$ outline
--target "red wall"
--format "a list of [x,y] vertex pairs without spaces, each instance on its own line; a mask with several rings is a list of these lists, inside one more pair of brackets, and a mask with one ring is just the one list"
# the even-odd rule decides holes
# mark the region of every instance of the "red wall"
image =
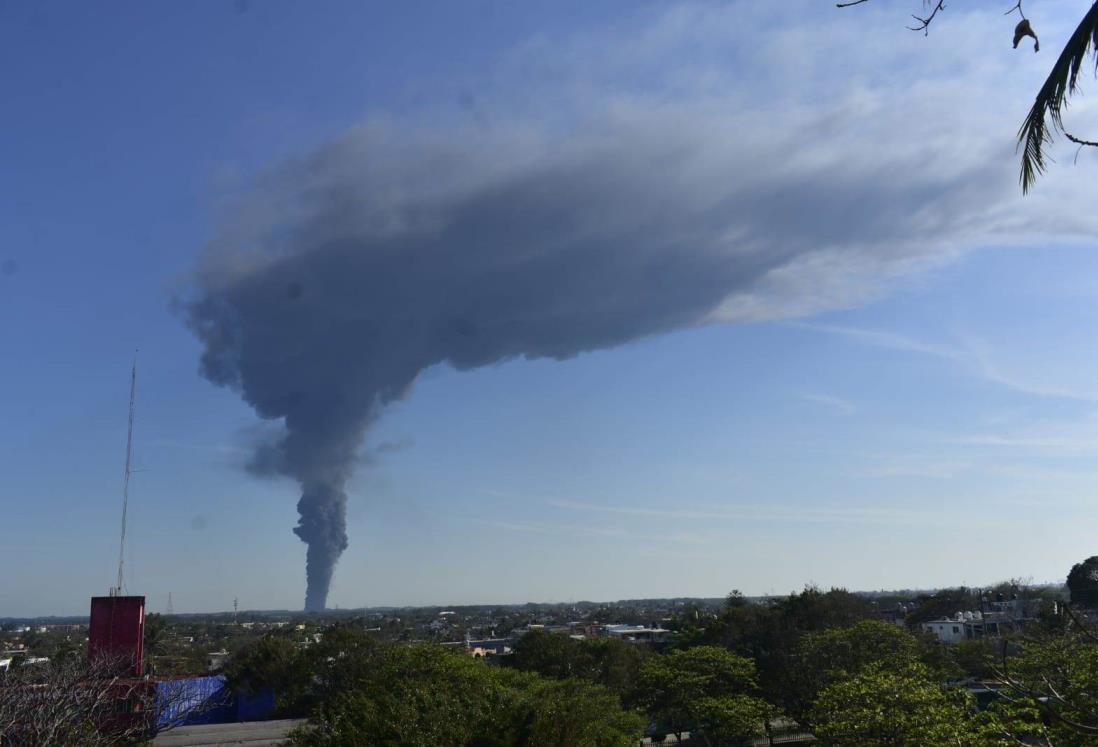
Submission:
[[126,668],[137,677],[143,675],[143,636],[145,617],[145,598],[141,596],[92,597],[89,630],[89,657],[109,656],[121,658],[134,666]]

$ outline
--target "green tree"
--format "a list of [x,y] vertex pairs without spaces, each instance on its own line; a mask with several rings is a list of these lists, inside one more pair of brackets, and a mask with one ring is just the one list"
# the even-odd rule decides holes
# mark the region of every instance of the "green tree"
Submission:
[[145,619],[143,645],[145,658],[148,662],[150,670],[158,671],[154,666],[155,659],[167,653],[168,637],[168,626],[163,616],[158,613],[149,613]]
[[1093,556],[1072,566],[1067,578],[1067,584],[1072,604],[1093,608],[1098,606],[1098,556]]
[[463,655],[431,645],[378,644],[370,646],[357,646],[341,652],[327,651],[330,674],[338,674],[338,681],[323,670],[318,677],[317,707],[311,726],[292,735],[294,744],[331,747],[345,745],[476,745],[480,747],[571,745],[586,747],[623,747],[638,742],[642,724],[639,715],[621,710],[619,699],[608,689],[582,680],[555,681],[530,673],[492,667]]
[[680,648],[702,645],[719,645],[755,661],[762,690],[770,700],[777,702],[783,699],[789,668],[794,665],[790,657],[801,637],[807,633],[849,626],[873,616],[873,608],[867,600],[844,589],[836,588],[825,591],[809,585],[799,593],[763,604],[741,604],[731,595],[724,608],[715,619],[679,619]]
[[557,679],[564,679],[577,675],[577,669],[582,667],[580,650],[578,643],[565,635],[537,629],[526,633],[515,644],[509,664],[518,669]]
[[974,717],[972,700],[964,690],[945,688],[932,679],[930,670],[917,662],[898,667],[878,663],[867,666],[854,676],[831,684],[821,692],[811,712],[814,734],[826,745],[861,747],[868,745],[909,745],[923,747],[967,747],[981,743],[979,724]]
[[156,613],[151,613],[146,615],[144,627],[144,647],[145,653],[154,655],[160,653],[167,635],[168,627],[167,623],[163,615]]
[[365,662],[347,661],[361,656],[362,652],[345,656],[331,667],[334,671],[349,665],[356,675],[341,678],[341,685],[324,685],[312,728],[296,735],[293,744],[334,746],[363,744],[423,746],[471,744],[484,724],[502,721],[496,712],[502,712],[505,701],[493,692],[493,683],[484,675],[480,663],[430,645],[388,646],[384,652],[371,652],[368,668],[360,665]]
[[963,640],[945,648],[950,657],[963,676],[985,679],[993,679],[997,674],[996,659],[999,653],[999,646],[991,640],[986,639],[975,639]]
[[678,734],[684,731],[699,733],[707,744],[711,745],[758,734],[767,720],[775,715],[776,709],[757,696],[758,689],[754,662],[717,646],[701,646],[650,658],[642,664],[636,700],[649,714],[661,729]]
[[326,700],[339,693],[356,689],[362,682],[371,682],[376,676],[375,669],[381,665],[390,651],[388,646],[354,626],[343,624],[336,624],[322,631],[320,642],[308,647],[302,655],[303,670],[299,676],[303,676],[312,687],[312,700]]
[[1064,634],[1043,635],[1021,641],[1022,649],[1020,655],[1000,661],[999,676],[1005,686],[1004,697],[994,706],[1003,725],[1002,731],[1018,739],[1031,738],[1048,744],[1098,745],[1098,644],[1090,631],[1075,631]]
[[526,634],[516,643],[514,652],[507,662],[510,667],[555,679],[581,678],[607,686],[619,694],[625,694],[633,687],[639,673],[641,663],[648,653],[647,649],[617,639],[599,638],[576,640],[565,635],[536,630]]
[[780,626],[790,631],[799,632],[810,632],[839,627],[847,627],[872,616],[873,612],[871,605],[865,598],[841,588],[833,588],[825,592],[814,586],[808,586],[800,594],[793,594],[775,603]]
[[636,684],[644,661],[654,654],[645,646],[639,646],[615,638],[590,638],[581,642],[580,647],[585,668],[581,670],[580,675],[594,682],[605,686],[621,696],[631,691]]
[[227,662],[224,672],[230,689],[253,696],[268,689],[274,692],[276,699],[276,707],[281,714],[291,716],[304,715],[306,708],[305,701],[306,695],[311,686],[311,675],[304,656],[294,641],[272,635],[266,635],[240,648]]
[[907,616],[906,621],[908,625],[915,626],[921,623],[954,615],[959,612],[976,608],[980,602],[976,593],[965,587],[958,587],[949,589],[942,589],[931,595],[925,595],[918,598],[918,605],[916,610]]
[[786,671],[785,703],[791,714],[800,720],[809,719],[809,710],[820,692],[831,684],[847,680],[867,667],[876,664],[888,664],[892,666],[907,666],[917,662],[920,654],[919,641],[911,633],[894,625],[879,621],[863,621],[849,627],[808,634],[801,639]]
[[530,747],[555,747],[559,745],[575,745],[579,747],[635,747],[642,732],[643,720],[639,713],[622,710],[618,697],[608,689],[582,680],[552,681],[534,677],[525,683],[522,696],[515,700],[519,705],[513,707],[508,722],[514,739],[506,744],[518,744]]

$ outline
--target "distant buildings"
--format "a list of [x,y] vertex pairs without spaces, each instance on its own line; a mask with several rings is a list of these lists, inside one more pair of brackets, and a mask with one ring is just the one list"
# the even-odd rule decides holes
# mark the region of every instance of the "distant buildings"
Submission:
[[666,642],[673,632],[667,629],[655,627],[650,628],[640,625],[615,624],[605,626],[604,636],[636,643],[661,643]]
[[998,635],[998,624],[983,620],[981,611],[975,612],[959,612],[953,617],[929,621],[921,624],[921,629],[934,635],[940,643],[952,644],[967,639],[982,638],[989,634],[989,625],[992,635]]
[[964,640],[979,639],[989,637],[997,637],[1007,630],[1017,628],[1035,617],[1037,601],[1017,599],[1019,598],[1005,599],[1000,595],[993,601],[985,599],[980,602],[981,610],[958,612],[951,617],[946,617],[922,623],[919,628],[932,634],[942,643],[951,644]]
[[466,639],[465,641],[447,642],[440,644],[444,647],[451,648],[463,648],[467,654],[474,658],[487,660],[494,663],[499,661],[502,657],[509,656],[513,653],[513,649],[516,638],[493,638],[491,639]]

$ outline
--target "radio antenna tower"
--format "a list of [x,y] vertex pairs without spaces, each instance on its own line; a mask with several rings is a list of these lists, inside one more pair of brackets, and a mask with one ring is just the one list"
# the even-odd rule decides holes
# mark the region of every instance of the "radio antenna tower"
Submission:
[[123,508],[122,512],[117,581],[116,585],[111,591],[112,596],[122,595],[124,586],[124,556],[126,536],[128,504],[128,491],[131,476],[133,472],[132,465],[133,431],[135,411],[136,376],[136,352],[131,372],[131,382],[129,402],[128,423],[125,464],[123,484]]

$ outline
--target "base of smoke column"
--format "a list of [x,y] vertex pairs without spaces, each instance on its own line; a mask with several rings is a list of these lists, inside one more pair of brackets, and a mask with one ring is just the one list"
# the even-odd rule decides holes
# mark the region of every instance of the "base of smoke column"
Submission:
[[306,588],[304,611],[310,613],[323,613],[327,608],[327,600],[335,567],[340,556],[347,547],[346,524],[346,495],[338,485],[325,482],[306,482],[297,507],[300,515],[298,526],[293,529],[294,533],[306,543]]
[[310,589],[306,595],[304,605],[304,611],[307,613],[322,613],[326,611],[327,607],[327,590],[322,593],[313,593]]

